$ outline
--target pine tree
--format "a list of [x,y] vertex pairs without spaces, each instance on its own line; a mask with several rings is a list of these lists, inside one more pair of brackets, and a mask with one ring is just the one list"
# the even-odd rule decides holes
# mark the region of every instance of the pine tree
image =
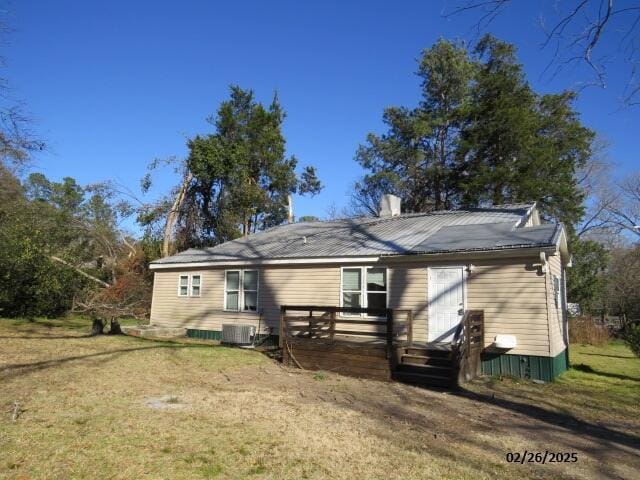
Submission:
[[547,219],[565,222],[570,228],[579,221],[584,212],[583,204],[584,198],[576,180],[576,172],[590,157],[594,133],[582,125],[572,105],[576,97],[571,91],[553,95],[537,95],[526,81],[522,65],[517,62],[514,46],[487,35],[481,39],[475,50],[477,69],[467,121],[462,129],[458,154],[459,186],[464,204],[469,206],[536,201],[541,212]]
[[459,130],[465,115],[473,66],[464,47],[456,43],[440,40],[431,48],[423,52],[417,74],[421,77],[422,99],[417,108],[391,107],[386,109],[383,118],[390,131],[380,137],[372,133],[368,135],[366,144],[360,146],[356,154],[356,159],[369,173],[357,184],[355,196],[360,205],[373,211],[381,193],[395,193],[403,198],[405,210],[415,212],[449,208],[456,203],[458,194],[453,173]]
[[215,129],[214,133],[203,136],[197,136],[188,142],[189,154],[186,164],[186,177],[185,199],[180,203],[176,234],[178,249],[202,245],[213,245],[281,223],[287,219],[288,196],[294,193],[315,195],[322,188],[314,167],[306,167],[298,178],[295,172],[298,162],[294,156],[286,156],[286,142],[281,130],[285,115],[276,94],[269,106],[265,107],[254,99],[253,92],[232,85],[230,98],[221,104],[216,115],[208,119]]

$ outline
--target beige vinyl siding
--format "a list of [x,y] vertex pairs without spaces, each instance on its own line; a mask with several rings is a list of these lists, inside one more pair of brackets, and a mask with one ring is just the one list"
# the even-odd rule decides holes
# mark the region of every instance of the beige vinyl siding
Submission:
[[536,258],[495,260],[488,262],[474,262],[474,268],[467,280],[467,309],[484,309],[485,327],[485,346],[491,345],[498,334],[516,335],[517,347],[506,352],[510,354],[549,356],[549,334],[548,330],[545,279],[539,267],[534,265],[540,261]]
[[[388,262],[388,308],[413,310],[414,341],[426,341],[428,324],[427,286],[429,266],[461,265],[466,267],[470,261],[475,268],[467,278],[467,308],[485,310],[485,345],[490,346],[497,334],[511,334],[517,337],[518,346],[507,353],[549,356],[562,336],[549,327],[548,310],[553,302],[552,290],[548,299],[547,291],[550,275],[541,274],[538,257],[475,261],[467,259],[459,262],[435,263],[420,262],[410,263]],[[160,270],[155,272],[154,291],[151,318],[152,325],[179,326],[220,331],[223,323],[248,323],[256,325],[260,322],[262,334],[270,326],[277,334],[279,323],[279,310],[281,305],[340,306],[340,265],[297,265],[259,267],[258,309],[263,314],[230,312],[223,311],[224,299],[224,268],[212,268],[189,271],[179,270]],[[179,274],[199,273],[203,276],[201,297],[179,297],[177,291]],[[555,346],[550,350],[550,331]],[[364,326],[352,327],[361,330]],[[558,317],[554,317],[557,327]]]
[[267,324],[278,332],[280,313],[280,306],[285,305],[306,305],[339,306],[340,284],[340,266],[297,266],[295,267],[269,267],[262,270],[259,297]]
[[[547,300],[549,320],[550,352],[550,356],[556,356],[566,348],[564,338],[564,330],[566,327],[564,319],[564,310],[563,306],[564,300],[563,271],[560,255],[549,256],[548,263],[548,273],[546,277],[548,292]],[[558,277],[561,286],[560,303],[556,307],[553,284],[553,275]]]
[[388,308],[397,309],[407,309],[412,311],[413,317],[413,337],[415,341],[426,341],[427,337],[428,306],[427,305],[427,266],[423,264],[402,264],[388,268]]
[[[234,323],[261,324],[261,334],[269,327],[278,330],[280,305],[338,305],[340,286],[340,268],[336,266],[317,266],[309,267],[281,267],[257,268],[259,275],[258,309],[262,314],[251,312],[232,312],[224,311],[224,268],[195,270],[156,271],[154,277],[153,301],[151,312],[151,323],[155,325],[216,330],[221,330],[223,323]],[[200,297],[178,297],[177,290],[179,276],[198,272],[202,275],[202,291]]]
[[[201,269],[197,270],[155,271],[154,276],[153,298],[151,310],[151,324],[169,327],[189,327],[198,329],[221,330],[223,323],[244,323],[258,325],[259,321],[258,314],[254,312],[241,313],[224,311],[224,269]],[[180,275],[189,275],[192,274],[201,274],[201,290],[200,297],[178,297],[178,283]]]

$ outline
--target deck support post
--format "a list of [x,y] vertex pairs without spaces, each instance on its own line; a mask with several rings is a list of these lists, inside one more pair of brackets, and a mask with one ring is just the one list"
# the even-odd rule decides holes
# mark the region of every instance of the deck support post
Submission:
[[387,351],[387,359],[391,359],[393,355],[393,312],[391,309],[387,309],[386,314],[386,329]]
[[331,310],[330,315],[330,340],[332,344],[335,342],[335,337],[336,317],[336,312],[335,310]]

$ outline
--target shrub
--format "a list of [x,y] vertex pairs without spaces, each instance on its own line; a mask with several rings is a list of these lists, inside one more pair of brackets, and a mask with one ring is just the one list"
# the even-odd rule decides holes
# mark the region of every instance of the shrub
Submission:
[[636,323],[628,325],[624,332],[624,340],[636,356],[640,357],[640,323]]
[[569,320],[569,339],[570,343],[587,344],[589,345],[600,346],[606,345],[611,339],[610,333],[607,327],[601,323],[589,317],[579,317]]

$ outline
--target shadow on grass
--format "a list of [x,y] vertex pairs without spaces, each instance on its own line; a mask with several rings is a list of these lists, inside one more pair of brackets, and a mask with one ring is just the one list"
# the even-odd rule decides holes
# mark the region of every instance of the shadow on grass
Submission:
[[497,398],[492,394],[482,394],[462,389],[454,392],[454,394],[465,398],[499,407],[547,424],[551,426],[558,426],[583,436],[587,436],[595,440],[615,443],[635,449],[640,449],[640,436],[618,431],[607,427],[582,420],[568,413],[551,411],[529,403],[522,403],[502,398]]
[[640,381],[640,378],[620,374],[612,373],[605,372],[593,369],[591,366],[584,364],[575,364],[570,367],[581,372],[592,374],[605,377],[618,379],[623,380]]
[[139,351],[161,349],[173,349],[171,350],[184,349],[211,348],[211,345],[201,344],[186,344],[174,342],[156,342],[152,345],[118,349],[81,355],[70,356],[61,358],[21,364],[8,364],[0,367],[0,379],[5,380],[18,376],[42,370],[63,365],[71,362],[103,357],[107,358],[111,358],[119,356],[123,354]]
[[580,355],[597,356],[612,358],[629,359],[635,358],[634,357],[633,355],[624,356],[626,355],[613,355],[605,354],[593,353],[581,352]]
[[64,339],[81,339],[95,337],[95,335],[87,334],[85,335],[61,335],[57,336],[51,335],[44,336],[40,335],[18,335],[0,336],[0,339],[34,339],[38,340],[45,339],[57,340]]

